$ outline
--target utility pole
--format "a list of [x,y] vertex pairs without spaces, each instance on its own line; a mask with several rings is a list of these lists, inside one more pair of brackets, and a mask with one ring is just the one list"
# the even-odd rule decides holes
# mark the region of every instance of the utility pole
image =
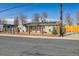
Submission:
[[62,15],[62,3],[60,3],[60,36],[63,36],[63,28],[62,30],[63,25],[62,22],[63,24]]

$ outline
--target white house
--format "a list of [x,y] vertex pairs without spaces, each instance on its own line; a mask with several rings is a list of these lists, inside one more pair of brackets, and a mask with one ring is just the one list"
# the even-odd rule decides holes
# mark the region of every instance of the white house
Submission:
[[3,25],[0,25],[0,32],[3,31]]
[[22,32],[26,32],[26,27],[22,25],[18,25],[18,27],[21,33]]
[[26,32],[26,27],[24,26],[23,25],[21,20],[19,20],[19,24],[18,27],[20,32]]

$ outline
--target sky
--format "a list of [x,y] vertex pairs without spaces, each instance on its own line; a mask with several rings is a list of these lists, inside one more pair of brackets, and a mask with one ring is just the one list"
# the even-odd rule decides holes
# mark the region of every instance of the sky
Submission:
[[[12,18],[13,18],[17,15],[18,15],[22,14],[27,16],[27,19],[32,19],[32,16],[36,13],[43,14],[41,13],[46,12],[48,16],[48,19],[52,21],[55,21],[60,19],[60,4],[58,3],[34,3],[36,4],[30,3],[0,3],[0,18],[5,18],[3,19],[7,18],[5,19]],[[75,19],[76,19],[76,13],[79,9],[79,4],[75,3],[63,3],[63,19],[65,19],[65,15],[68,13],[70,13],[71,16]],[[5,9],[9,9],[11,10],[6,10],[6,12]],[[14,8],[12,9],[9,8]],[[3,9],[4,11],[2,11]],[[11,20],[12,19],[10,19],[10,20]]]

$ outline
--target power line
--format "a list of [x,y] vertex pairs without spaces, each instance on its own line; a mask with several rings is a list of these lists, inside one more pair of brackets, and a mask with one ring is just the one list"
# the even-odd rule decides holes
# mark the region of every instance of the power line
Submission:
[[13,9],[18,8],[25,7],[23,6],[15,6],[17,7],[8,8],[0,11],[0,13],[2,13]]
[[[40,7],[38,6],[40,3],[38,4],[33,4],[30,6],[26,6],[28,7],[24,10],[16,14],[22,13],[26,11],[29,11],[34,9],[32,7],[36,6]],[[14,14],[9,14],[11,15],[7,15],[9,16],[16,15]],[[10,10],[3,11],[5,12],[13,9],[9,9]],[[19,6],[18,8],[20,8]],[[16,8],[12,8],[14,9]],[[22,7],[22,6],[21,5],[21,7]],[[23,5],[23,7],[24,7],[24,6]]]
[[[10,8],[5,9],[0,11],[0,13],[1,13],[11,10],[18,8],[21,8],[27,6],[25,5],[21,6],[17,6]],[[32,3],[32,5],[33,5],[33,4]],[[30,6],[29,5],[29,7],[30,7]]]

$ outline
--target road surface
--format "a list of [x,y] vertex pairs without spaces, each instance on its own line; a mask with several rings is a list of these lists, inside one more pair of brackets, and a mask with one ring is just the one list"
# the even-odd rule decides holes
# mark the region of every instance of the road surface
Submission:
[[0,56],[79,56],[79,41],[77,40],[67,40],[63,39],[65,40],[59,39],[54,40],[52,39],[39,39],[35,38],[37,39],[31,38],[25,38],[21,37],[23,38],[19,37],[12,37],[0,36]]

